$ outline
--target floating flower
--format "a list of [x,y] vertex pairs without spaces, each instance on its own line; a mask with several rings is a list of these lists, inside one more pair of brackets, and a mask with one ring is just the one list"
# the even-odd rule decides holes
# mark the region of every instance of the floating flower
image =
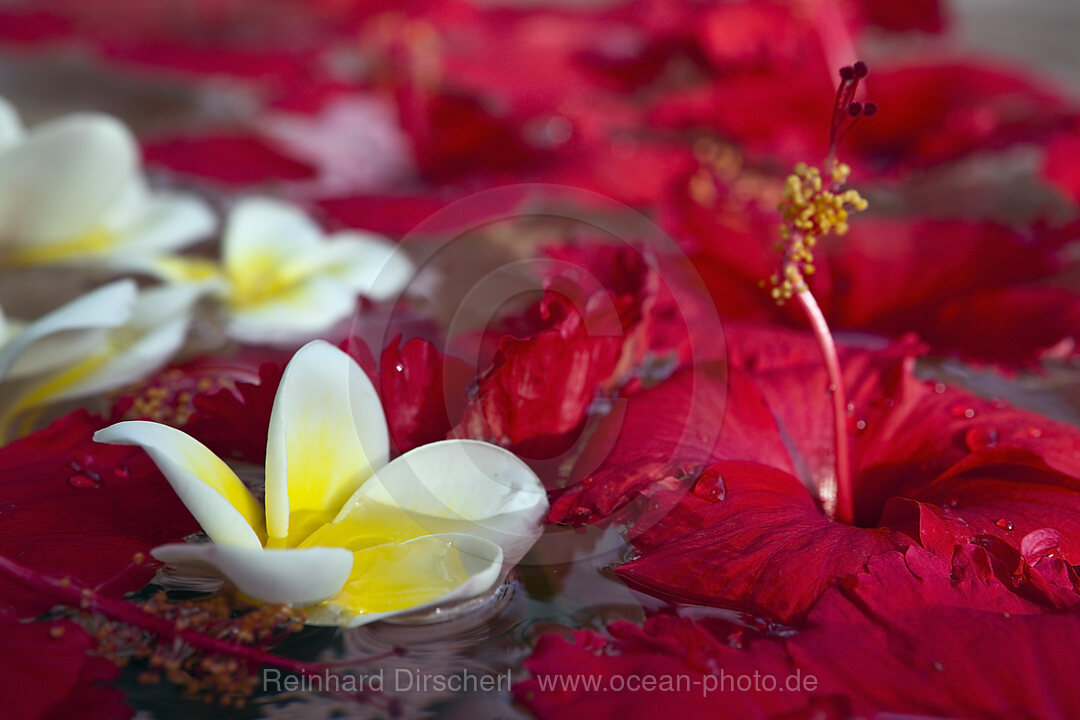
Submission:
[[482,593],[501,577],[504,568],[516,564],[540,535],[539,522],[548,509],[545,491],[536,475],[509,451],[480,441],[450,440],[422,445],[388,463],[389,435],[379,399],[371,382],[351,358],[321,340],[299,349],[286,369],[274,401],[266,457],[265,512],[233,471],[198,441],[170,426],[144,421],[121,422],[95,434],[99,442],[143,446],[212,540],[210,544],[171,544],[154,549],[153,556],[167,563],[205,563],[216,567],[245,594],[259,601],[307,606],[310,623],[356,625]]
[[223,238],[221,266],[199,259],[162,258],[142,268],[174,282],[218,282],[225,304],[226,334],[244,343],[293,345],[311,339],[328,330],[355,310],[357,294],[377,300],[393,298],[405,287],[415,270],[410,260],[387,239],[372,233],[350,230],[325,237],[320,227],[299,208],[281,201],[263,198],[248,198],[239,202],[229,215]]
[[19,267],[55,264],[97,264],[119,269],[127,267],[133,258],[156,256],[187,245],[210,234],[216,221],[204,202],[188,195],[148,190],[140,171],[137,145],[129,130],[113,117],[90,114],[76,114],[48,122],[26,132],[13,108],[0,98],[0,267]]
[[98,288],[25,325],[8,321],[0,324],[0,439],[7,437],[14,419],[23,411],[50,403],[98,394],[130,383],[156,370],[178,351],[185,339],[190,321],[190,309],[206,288],[195,285],[155,287],[139,292],[132,280],[121,280]]

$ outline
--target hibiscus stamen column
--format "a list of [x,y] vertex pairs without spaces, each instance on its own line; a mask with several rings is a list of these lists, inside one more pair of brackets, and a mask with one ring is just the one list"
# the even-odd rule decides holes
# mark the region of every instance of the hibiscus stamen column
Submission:
[[780,229],[782,240],[776,245],[781,257],[779,272],[770,278],[772,297],[780,306],[793,299],[799,302],[819,343],[829,379],[829,391],[833,401],[835,456],[835,477],[819,481],[818,495],[826,514],[839,521],[853,523],[854,509],[847,421],[847,403],[837,349],[824,315],[806,282],[806,277],[814,272],[813,249],[820,237],[831,232],[841,236],[847,232],[849,212],[865,210],[868,204],[854,189],[842,190],[850,174],[850,167],[835,160],[837,145],[861,116],[872,116],[877,112],[874,103],[863,104],[853,101],[859,82],[869,72],[862,62],[842,69],[830,130],[830,147],[826,163],[829,173],[828,182],[818,169],[800,163],[786,179],[783,198],[779,207],[783,220]]

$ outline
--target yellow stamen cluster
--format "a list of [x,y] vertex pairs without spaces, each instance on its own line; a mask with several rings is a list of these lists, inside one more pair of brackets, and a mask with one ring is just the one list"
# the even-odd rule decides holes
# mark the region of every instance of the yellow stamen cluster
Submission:
[[131,405],[124,413],[125,420],[147,419],[180,427],[186,424],[195,410],[193,399],[196,394],[204,394],[224,388],[232,389],[235,385],[228,378],[200,377],[192,389],[180,390],[179,387],[192,384],[187,381],[182,371],[174,369],[161,374],[157,380],[146,383],[134,392]]
[[[182,687],[185,696],[228,707],[242,708],[258,687],[258,668],[241,658],[200,653],[182,642],[161,642],[141,629],[106,620],[98,616],[87,617],[88,629],[98,642],[97,652],[120,666],[134,662],[139,669],[139,683],[157,685],[163,681]],[[238,607],[222,596],[174,603],[161,592],[141,604],[141,609],[172,621],[178,631],[189,631],[259,649],[276,646],[287,636],[302,630],[304,623],[304,614],[287,606],[265,605],[253,609]]]
[[700,166],[688,181],[688,193],[699,206],[716,210],[722,204],[745,208],[752,205],[763,210],[773,208],[780,197],[772,174],[758,171],[745,163],[742,154],[735,146],[709,138],[700,138],[694,143],[693,153]]
[[850,175],[850,167],[844,164],[834,164],[830,174],[830,181],[827,185],[818,169],[799,163],[785,181],[783,198],[778,207],[783,219],[780,228],[782,241],[777,244],[777,251],[782,255],[781,272],[770,276],[771,296],[781,306],[796,293],[806,291],[805,276],[814,273],[814,257],[812,251],[819,238],[832,232],[842,236],[848,231],[848,219],[851,212],[865,210],[869,204],[855,189],[840,190]]

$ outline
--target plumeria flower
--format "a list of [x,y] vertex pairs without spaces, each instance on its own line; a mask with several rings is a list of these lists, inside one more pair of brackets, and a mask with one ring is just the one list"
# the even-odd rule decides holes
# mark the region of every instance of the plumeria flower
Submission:
[[354,311],[358,294],[380,301],[394,297],[405,287],[415,271],[412,262],[392,242],[379,235],[358,231],[342,231],[326,237],[320,227],[297,206],[264,197],[242,199],[230,212],[222,240],[222,265],[195,258],[160,258],[143,269],[171,282],[205,282],[216,279],[225,304],[225,325],[227,334],[238,341],[256,344],[294,345],[323,334]]
[[548,505],[544,488],[530,468],[506,449],[479,441],[447,440],[420,446],[389,462],[388,426],[373,384],[349,356],[321,340],[302,347],[286,367],[272,409],[266,458],[265,511],[233,471],[201,443],[173,427],[145,421],[120,422],[95,434],[99,442],[143,446],[213,542],[164,545],[153,550],[154,558],[172,564],[193,563],[214,566],[248,597],[268,603],[288,603],[307,608],[309,623],[353,626],[483,593],[501,578],[505,569],[516,564],[538,538]]
[[190,321],[190,309],[206,289],[195,286],[161,286],[139,291],[132,280],[120,280],[98,288],[29,323],[20,323],[7,319],[0,321],[0,441],[8,436],[13,422],[25,410],[65,400],[94,395],[131,383],[164,365],[184,343]]
[[215,226],[214,216],[203,202],[188,195],[148,190],[140,171],[137,145],[129,130],[116,119],[104,115],[74,114],[25,131],[11,105],[0,98],[0,267],[19,267],[54,264],[94,264],[124,270],[135,258],[161,255],[208,236]]

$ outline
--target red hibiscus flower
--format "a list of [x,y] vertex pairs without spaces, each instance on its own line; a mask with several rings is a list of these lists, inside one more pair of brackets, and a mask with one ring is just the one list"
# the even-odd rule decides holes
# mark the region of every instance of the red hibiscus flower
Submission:
[[918,543],[933,548],[977,541],[1010,558],[1021,551],[1023,537],[1039,529],[1052,527],[1061,533],[1060,550],[1066,561],[1080,558],[1080,527],[1073,518],[1080,495],[1080,434],[1074,428],[911,376],[916,347],[901,344],[886,351],[849,351],[842,357],[849,405],[857,528],[830,521],[810,493],[828,485],[834,466],[830,399],[818,349],[810,338],[794,333],[729,327],[730,364],[726,383],[706,368],[682,370],[655,387],[629,396],[625,413],[608,421],[619,433],[613,445],[604,444],[611,432],[602,427],[596,434],[598,451],[587,449],[574,476],[581,481],[554,503],[551,518],[560,522],[596,521],[640,496],[648,501],[630,541],[642,554],[617,570],[626,581],[669,598],[749,609],[789,622],[804,617],[832,581],[861,569],[872,555]]

